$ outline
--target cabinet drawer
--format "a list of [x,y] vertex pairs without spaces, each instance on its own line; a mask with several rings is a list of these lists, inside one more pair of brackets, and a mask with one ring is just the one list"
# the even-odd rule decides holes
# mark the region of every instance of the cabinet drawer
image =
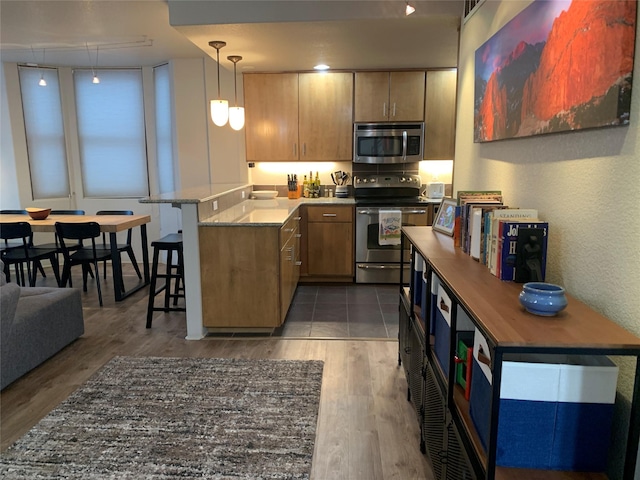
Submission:
[[299,233],[299,225],[301,217],[299,215],[299,211],[296,211],[285,223],[280,229],[280,247],[281,249],[288,240],[295,235]]
[[319,206],[307,207],[308,217],[309,222],[353,222],[353,208],[349,206],[331,206],[327,205],[325,206]]

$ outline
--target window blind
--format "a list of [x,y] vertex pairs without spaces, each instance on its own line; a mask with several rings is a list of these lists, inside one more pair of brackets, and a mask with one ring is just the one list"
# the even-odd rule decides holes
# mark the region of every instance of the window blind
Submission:
[[102,198],[112,198],[141,197],[149,195],[143,99],[142,74],[141,69],[101,69],[97,71],[100,81],[99,85],[92,83],[93,75],[92,70],[79,70],[74,70],[74,81],[83,185],[85,197]]
[[[20,66],[19,71],[20,88],[22,100],[32,192],[34,200],[43,199],[69,197],[70,190],[59,82],[57,69]],[[39,86],[41,76],[46,80],[46,86]]]

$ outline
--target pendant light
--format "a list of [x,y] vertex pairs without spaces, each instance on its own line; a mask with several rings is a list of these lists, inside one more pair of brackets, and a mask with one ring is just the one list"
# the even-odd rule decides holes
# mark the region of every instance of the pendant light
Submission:
[[237,81],[236,70],[237,64],[242,58],[241,56],[233,55],[226,58],[234,63],[234,77],[235,99],[234,107],[229,107],[229,122],[232,129],[236,130],[240,130],[243,128],[245,120],[245,113],[244,108],[237,105]]
[[[47,86],[46,80],[44,78],[44,70],[41,69],[41,76],[38,85],[43,87]],[[43,49],[43,64],[45,63],[45,59],[46,51],[47,50]]]
[[415,7],[411,6],[408,1],[406,1],[405,16],[408,16],[415,12]]
[[[100,82],[100,80],[95,69],[93,71],[93,76],[92,83],[95,84],[99,84]],[[98,62],[99,46],[96,46],[96,67],[97,69]]]
[[226,46],[226,42],[222,41],[210,41],[209,45],[217,50],[217,69],[218,91],[218,96],[217,100],[211,100],[210,104],[211,118],[215,125],[219,126],[223,126],[227,123],[229,115],[228,101],[221,99],[220,90],[220,71],[219,50],[225,46]]

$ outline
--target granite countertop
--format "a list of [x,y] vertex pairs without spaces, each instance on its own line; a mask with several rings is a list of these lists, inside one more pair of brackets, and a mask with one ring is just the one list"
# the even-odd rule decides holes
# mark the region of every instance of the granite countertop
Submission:
[[282,226],[301,204],[310,205],[355,205],[354,198],[345,198],[327,197],[310,199],[302,198],[293,200],[281,197],[269,200],[246,200],[207,218],[198,223],[199,226]]
[[173,203],[177,204],[196,203],[203,203],[225,194],[251,186],[251,184],[239,183],[223,183],[219,184],[215,184],[189,188],[178,191],[170,192],[163,194],[155,195],[145,198],[139,200],[139,203]]

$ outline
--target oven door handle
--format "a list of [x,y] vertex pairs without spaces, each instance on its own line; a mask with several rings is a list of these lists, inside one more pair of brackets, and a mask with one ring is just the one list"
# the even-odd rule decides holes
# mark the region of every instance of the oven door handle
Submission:
[[400,269],[400,265],[381,265],[361,264],[357,264],[357,268],[364,269],[373,269],[377,270],[388,269]]
[[[364,209],[356,211],[358,214],[367,215],[375,215],[379,214],[379,209]],[[426,214],[427,210],[423,209],[419,209],[409,210],[401,209],[402,213],[405,214]],[[391,209],[393,209],[392,206]]]

